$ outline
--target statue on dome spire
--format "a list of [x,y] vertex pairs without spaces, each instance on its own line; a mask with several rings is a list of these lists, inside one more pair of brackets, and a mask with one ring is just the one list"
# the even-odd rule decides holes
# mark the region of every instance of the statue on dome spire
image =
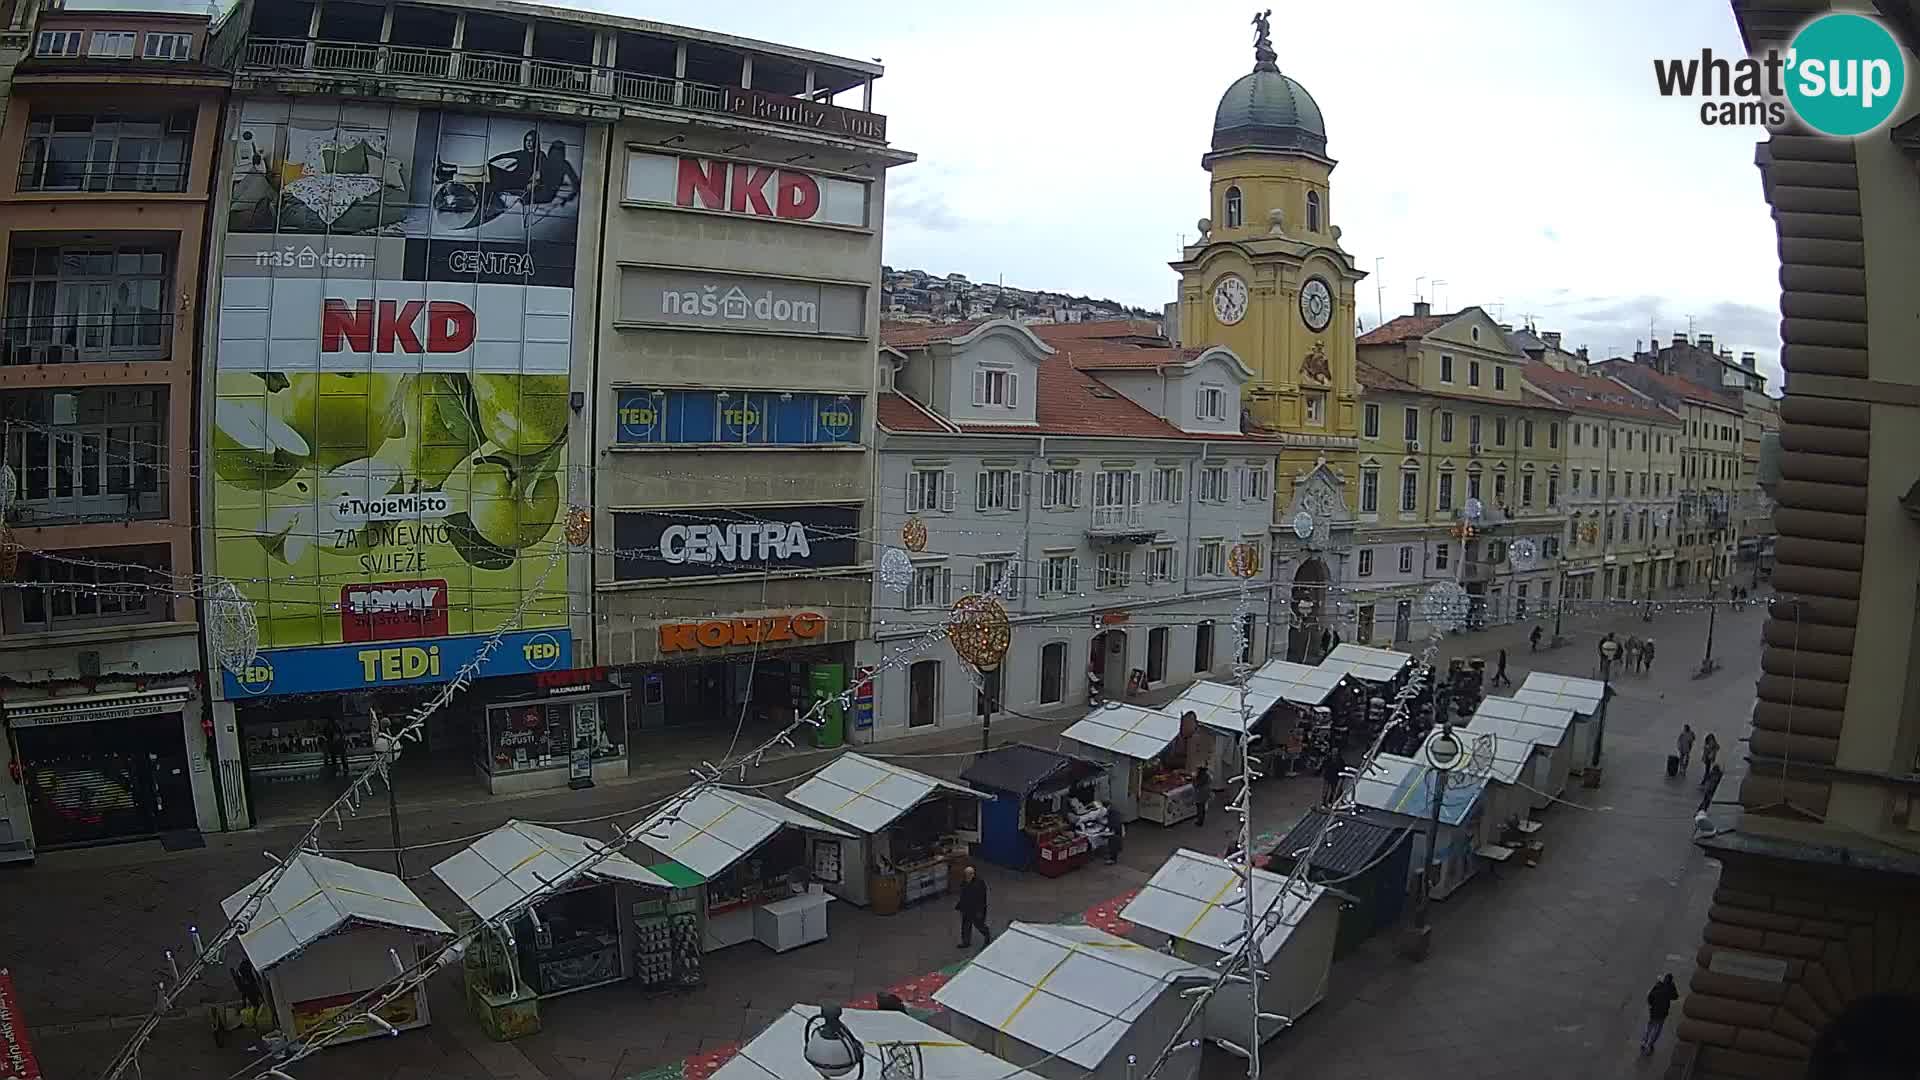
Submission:
[[1258,71],[1262,70],[1277,71],[1277,54],[1273,49],[1270,33],[1271,8],[1253,15],[1252,23],[1256,31],[1255,51],[1256,63],[1254,70]]

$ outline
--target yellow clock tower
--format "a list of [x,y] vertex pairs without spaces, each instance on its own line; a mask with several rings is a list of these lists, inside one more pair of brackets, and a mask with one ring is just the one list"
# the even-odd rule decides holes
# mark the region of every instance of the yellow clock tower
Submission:
[[1228,346],[1255,372],[1246,400],[1253,423],[1278,433],[1289,448],[1282,456],[1281,478],[1304,475],[1320,458],[1351,483],[1359,410],[1355,372],[1355,286],[1363,275],[1340,245],[1340,228],[1332,223],[1330,175],[1336,163],[1326,154],[1326,131],[1320,109],[1303,86],[1279,71],[1269,34],[1268,14],[1256,15],[1255,68],[1229,86],[1216,111],[1210,152],[1201,161],[1211,176],[1210,215],[1200,221],[1201,237],[1171,266],[1182,275],[1179,297],[1179,338],[1185,346]]

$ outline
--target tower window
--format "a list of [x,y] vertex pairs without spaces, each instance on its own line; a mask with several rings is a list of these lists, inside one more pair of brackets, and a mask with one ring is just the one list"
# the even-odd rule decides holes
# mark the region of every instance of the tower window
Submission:
[[1321,231],[1321,201],[1318,193],[1309,191],[1306,196],[1307,218],[1307,230],[1316,233]]
[[1225,211],[1224,215],[1227,228],[1237,228],[1243,225],[1243,202],[1240,190],[1237,186],[1232,186],[1227,189],[1225,197]]

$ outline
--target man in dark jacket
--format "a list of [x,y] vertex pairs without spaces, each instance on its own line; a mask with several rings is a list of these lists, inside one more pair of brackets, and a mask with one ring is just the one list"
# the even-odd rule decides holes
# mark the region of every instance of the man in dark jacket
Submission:
[[1322,775],[1324,783],[1322,805],[1332,806],[1339,795],[1343,778],[1343,774],[1347,766],[1342,751],[1336,748],[1326,756],[1322,769]]
[[961,917],[961,926],[959,947],[963,949],[971,947],[972,930],[977,927],[985,944],[990,944],[992,936],[986,922],[987,906],[987,893],[984,881],[979,878],[973,865],[967,865],[962,872],[962,883],[956,908]]
[[1192,782],[1197,813],[1196,826],[1204,826],[1209,802],[1212,796],[1210,771],[1206,764],[1201,764],[1194,774]]
[[1640,1048],[1642,1056],[1650,1056],[1660,1036],[1673,1004],[1680,997],[1672,974],[1666,974],[1654,984],[1647,995],[1648,1019]]

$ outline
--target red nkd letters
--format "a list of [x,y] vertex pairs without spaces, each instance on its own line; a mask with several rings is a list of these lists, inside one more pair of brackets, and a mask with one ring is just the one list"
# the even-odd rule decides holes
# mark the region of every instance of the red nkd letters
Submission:
[[821,210],[820,184],[807,173],[742,163],[682,157],[678,161],[675,203],[682,207],[803,221],[812,220]]
[[470,349],[476,337],[476,317],[470,306],[454,301],[341,300],[329,298],[324,301],[321,325],[321,350],[324,354],[345,351],[356,353],[457,353]]

